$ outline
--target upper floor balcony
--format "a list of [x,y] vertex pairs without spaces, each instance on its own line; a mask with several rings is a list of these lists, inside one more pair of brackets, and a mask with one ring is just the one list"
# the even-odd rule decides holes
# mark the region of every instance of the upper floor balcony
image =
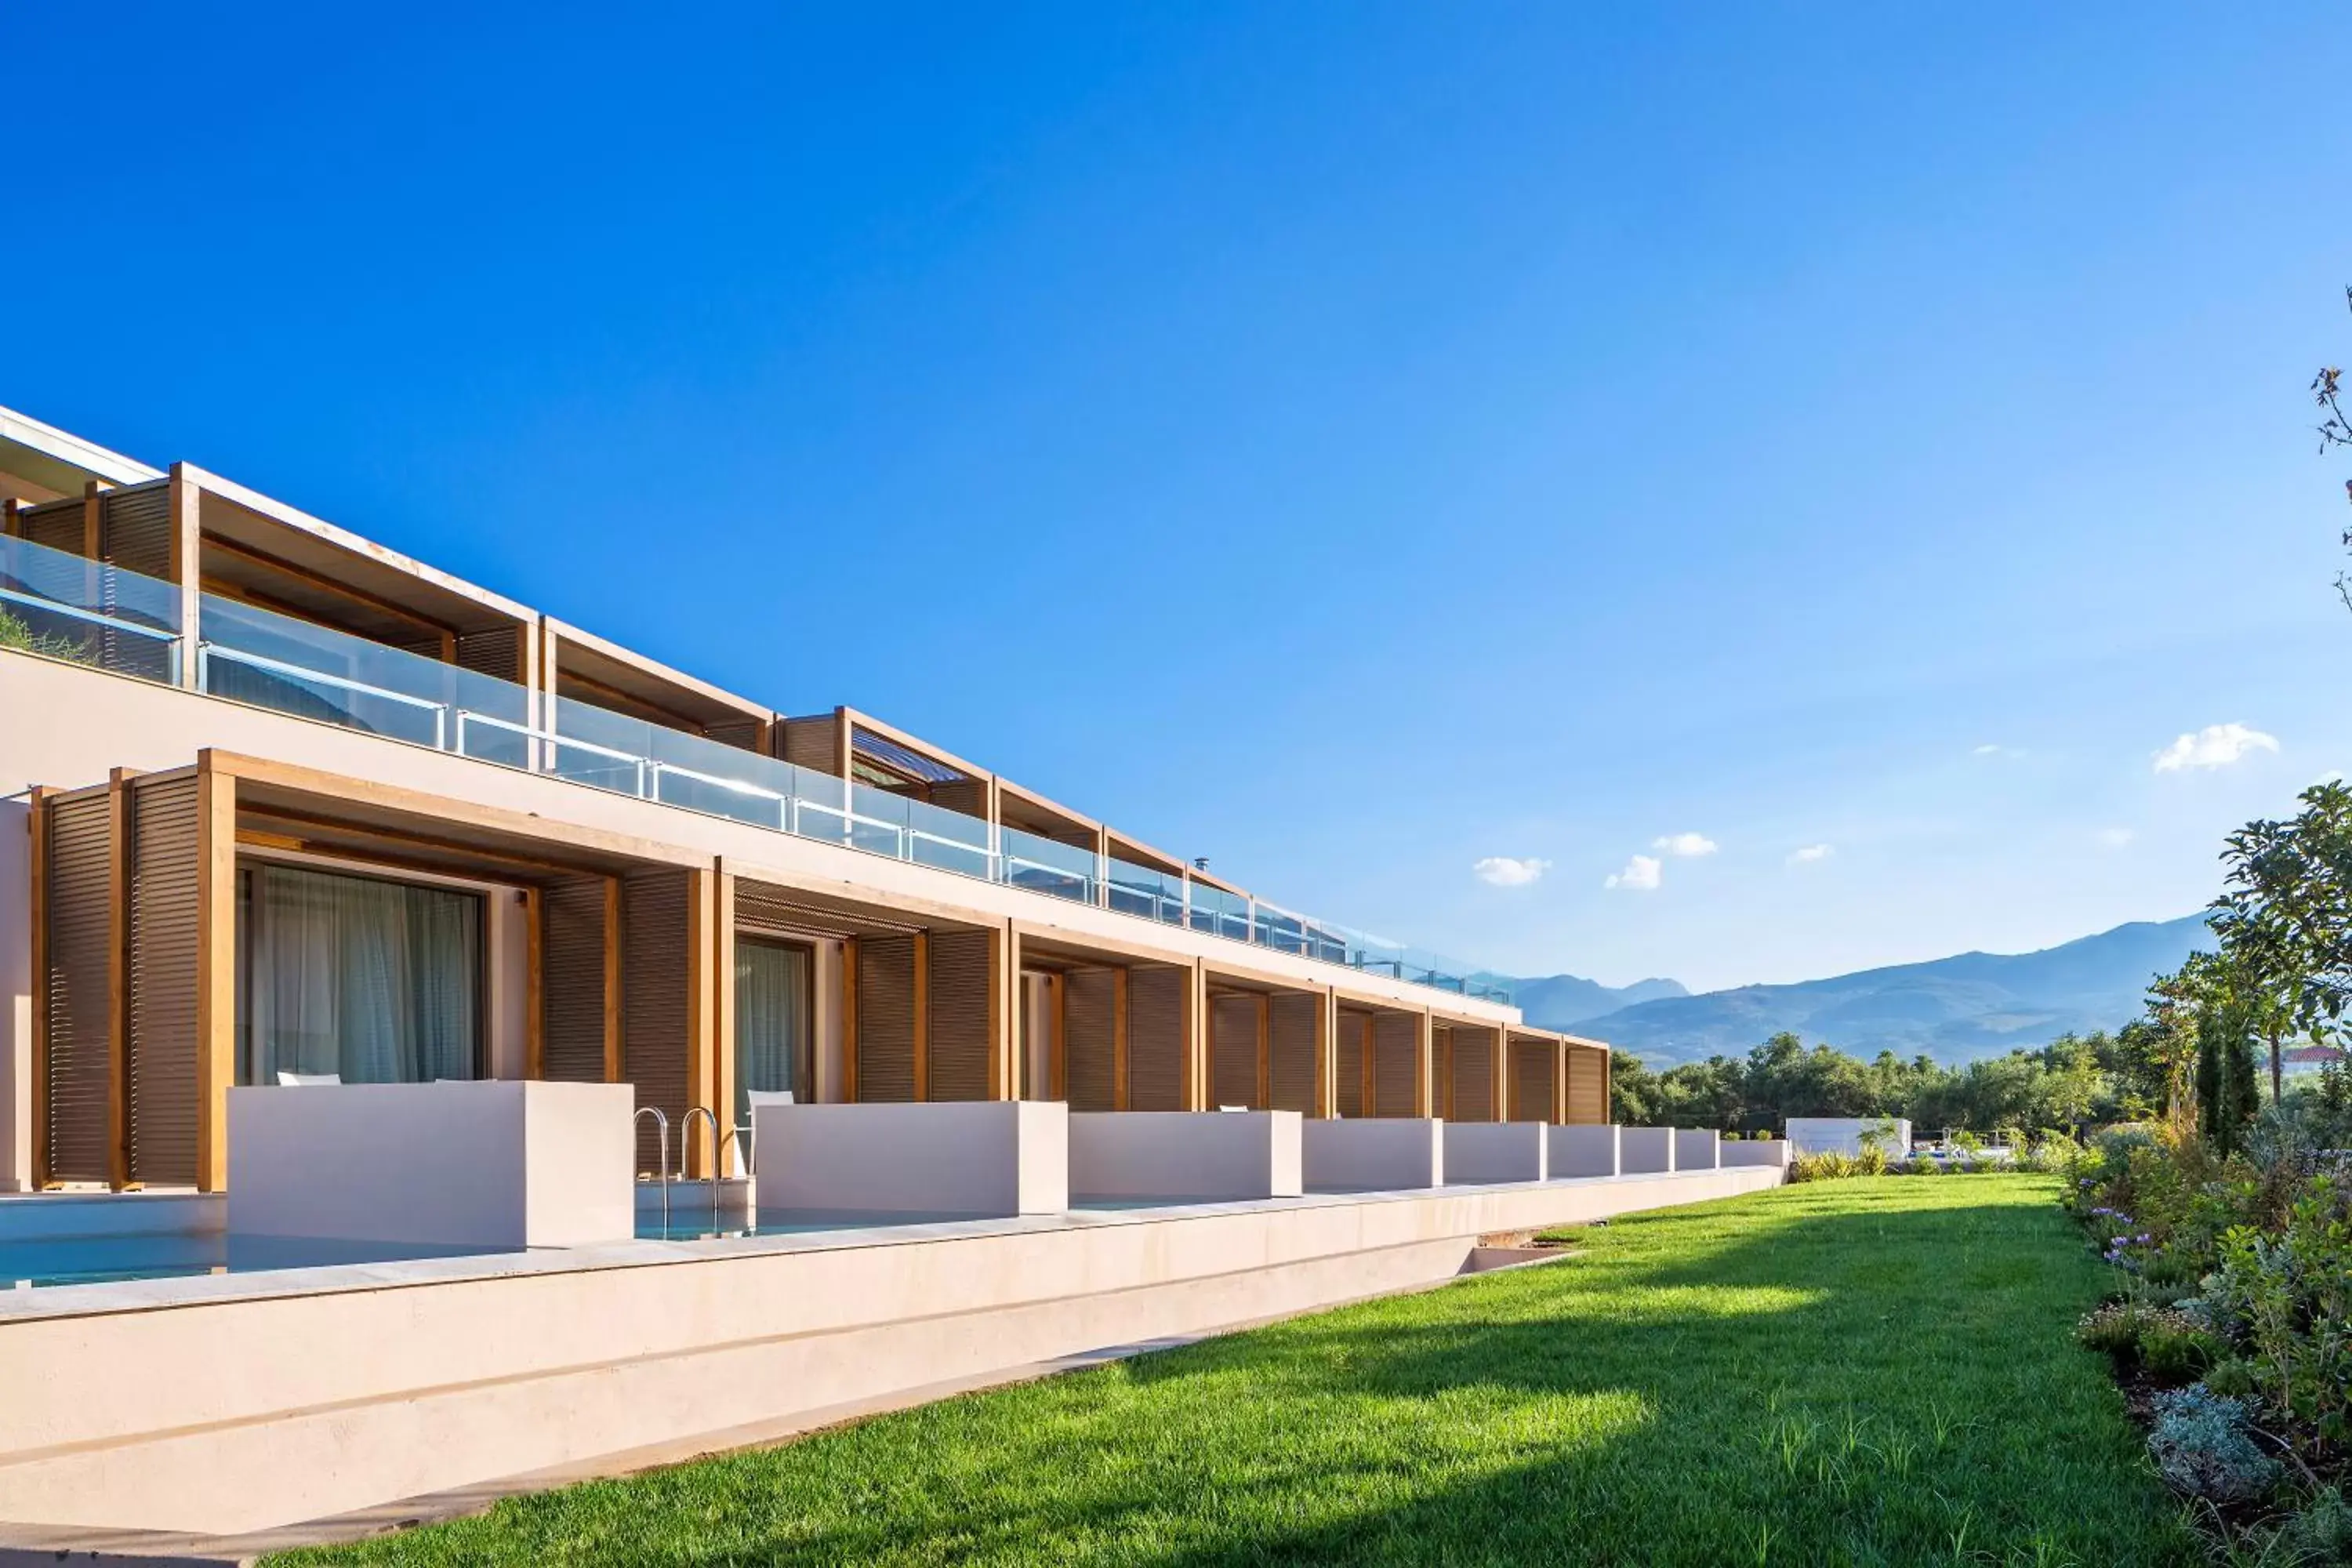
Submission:
[[940,869],[1482,1000],[1508,1003],[1506,984],[1459,961],[1276,905],[854,710],[790,719],[392,553],[202,471],[178,470],[53,498],[9,498],[0,538],[0,647],[69,661]]

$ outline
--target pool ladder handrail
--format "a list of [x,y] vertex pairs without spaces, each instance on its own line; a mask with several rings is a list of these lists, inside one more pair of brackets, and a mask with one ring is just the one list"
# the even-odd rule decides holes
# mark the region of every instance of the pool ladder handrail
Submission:
[[636,1108],[632,1119],[633,1132],[638,1120],[650,1115],[655,1119],[657,1131],[657,1156],[655,1177],[661,1188],[664,1237],[667,1236],[671,1216],[670,1193],[669,1124],[667,1115],[659,1107],[648,1105]]
[[710,1192],[710,1230],[714,1238],[719,1234],[720,1195],[719,1155],[723,1151],[726,1137],[713,1110],[698,1104],[689,1108],[681,1117],[679,1126],[679,1177],[684,1180],[688,1151],[690,1145],[690,1129],[698,1115],[709,1122],[714,1142],[712,1166],[707,1176]]

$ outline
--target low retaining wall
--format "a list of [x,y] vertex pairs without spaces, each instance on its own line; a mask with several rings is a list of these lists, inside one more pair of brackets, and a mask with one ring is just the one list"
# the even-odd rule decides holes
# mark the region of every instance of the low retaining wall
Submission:
[[1672,1173],[1675,1168],[1675,1141],[1674,1129],[1625,1127],[1619,1130],[1620,1169],[1622,1175]]
[[1301,1195],[1303,1189],[1303,1116],[1293,1110],[1246,1112],[1072,1112],[1068,1118],[1069,1189],[1074,1199],[1161,1199],[1238,1200]]
[[1765,1189],[1780,1173],[1751,1169],[1355,1198],[1313,1197],[1202,1209],[1068,1215],[861,1232],[625,1247],[257,1276],[222,1276],[0,1294],[0,1518],[28,1524],[232,1533],[302,1521],[1114,1346],[1198,1332],[1444,1279],[1460,1271],[1481,1234],[1565,1224]]
[[1720,1163],[1723,1167],[1769,1167],[1784,1170],[1790,1163],[1790,1144],[1785,1140],[1764,1141],[1726,1141],[1719,1145]]
[[1303,1178],[1308,1192],[1387,1192],[1434,1187],[1443,1182],[1446,1124],[1438,1119],[1310,1119],[1303,1127]]
[[761,1214],[988,1217],[1060,1213],[1069,1207],[1068,1110],[1064,1102],[1013,1101],[762,1105],[755,1110],[756,1204]]
[[1444,1142],[1444,1177],[1447,1184],[1543,1181],[1548,1174],[1546,1124],[1534,1122],[1468,1123],[1447,1123]]
[[572,1247],[625,1241],[634,1236],[632,1088],[624,1084],[482,1080],[453,1082],[230,1088],[227,1091],[228,1152],[227,1228],[233,1237],[300,1237],[435,1247]]
[[1717,1153],[1720,1144],[1719,1132],[1715,1130],[1678,1130],[1674,1132],[1675,1151],[1674,1169],[1678,1172],[1717,1168],[1719,1162]]
[[1549,1128],[1548,1162],[1549,1173],[1553,1178],[1610,1177],[1620,1174],[1620,1128],[1614,1125],[1556,1125]]

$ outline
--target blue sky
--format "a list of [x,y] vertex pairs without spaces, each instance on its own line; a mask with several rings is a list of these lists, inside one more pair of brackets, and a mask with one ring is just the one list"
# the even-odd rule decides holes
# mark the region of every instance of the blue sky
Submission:
[[[2301,390],[2319,361],[2352,357],[2352,226],[2330,115],[2352,58],[2338,7],[1346,5],[566,8],[562,21],[482,7],[5,7],[0,47],[45,110],[14,118],[4,403],[154,461],[191,459],[792,712],[853,702],[1287,903],[1516,970],[1723,984],[2062,940],[2210,898],[2220,834],[2352,758],[2342,673],[2352,620],[2331,595],[2347,466],[2317,458]],[[2156,766],[2175,738],[2231,724],[2185,766]],[[1541,864],[1514,886],[1475,873],[1490,858]]]

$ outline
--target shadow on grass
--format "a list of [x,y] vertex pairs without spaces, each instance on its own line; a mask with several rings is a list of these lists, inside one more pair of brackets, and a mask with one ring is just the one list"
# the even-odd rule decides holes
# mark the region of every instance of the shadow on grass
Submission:
[[2100,1277],[2042,1189],[1923,1192],[1801,1189],[1615,1222],[1580,1259],[1316,1316],[1076,1376],[918,1410],[805,1445],[510,1504],[426,1561],[577,1561],[748,1564],[781,1562],[1508,1563],[1710,1564],[2188,1563],[2196,1560],[2096,1362],[2071,1343],[2074,1316],[2096,1295]]

